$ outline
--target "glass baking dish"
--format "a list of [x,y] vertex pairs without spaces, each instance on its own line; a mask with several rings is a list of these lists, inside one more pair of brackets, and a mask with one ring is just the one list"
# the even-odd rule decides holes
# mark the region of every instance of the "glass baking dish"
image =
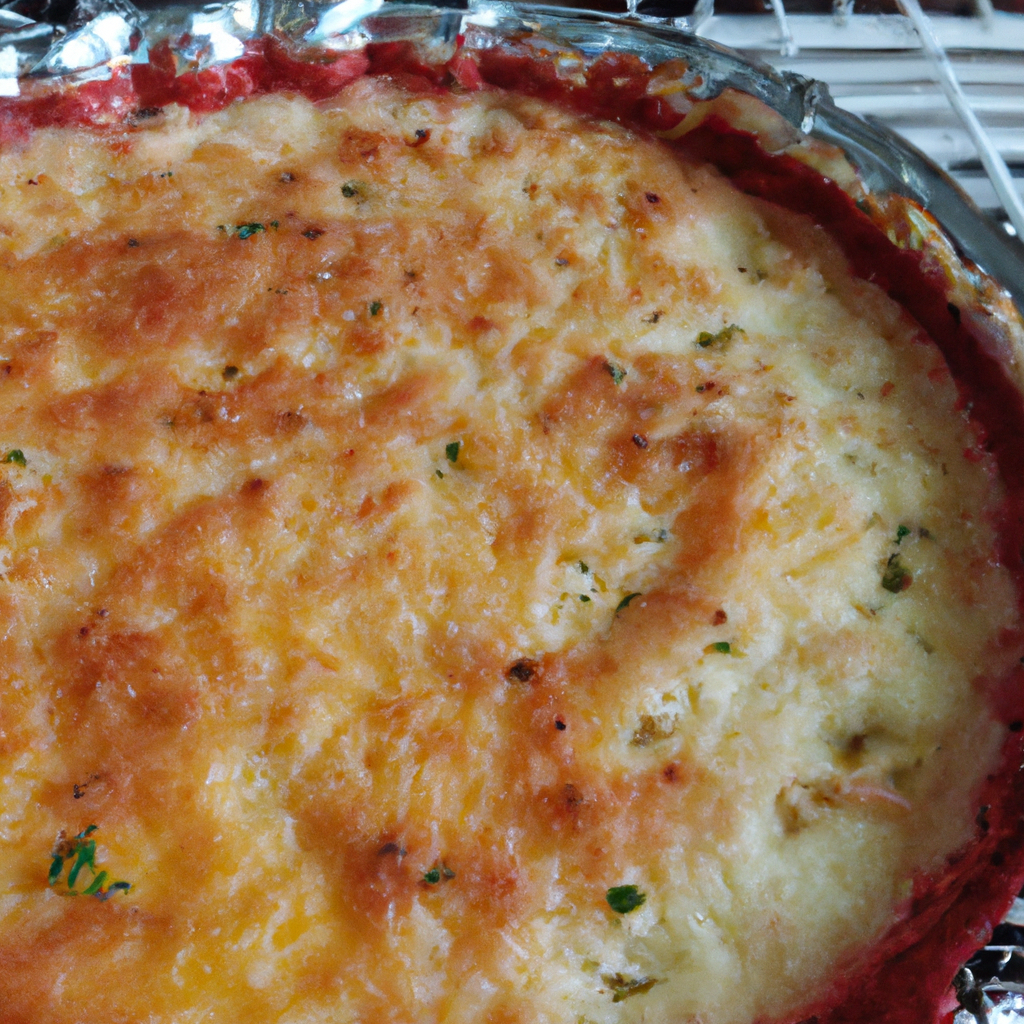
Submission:
[[[686,96],[694,101],[710,99],[731,88],[756,97],[805,135],[843,150],[870,195],[903,197],[901,225],[890,222],[891,233],[912,248],[944,247],[946,238],[964,263],[962,271],[983,292],[990,277],[1020,310],[1024,307],[1024,262],[1007,236],[980,213],[944,173],[900,138],[836,107],[822,84],[752,63],[718,45],[687,34],[658,19],[486,0],[433,6],[377,0],[346,0],[339,4],[247,0],[202,6],[163,6],[141,10],[122,0],[111,0],[73,21],[67,31],[9,10],[0,13],[0,93],[14,98],[109,78],[125,65],[145,64],[154,48],[168,46],[180,73],[199,72],[227,64],[244,54],[246,42],[272,34],[300,50],[358,51],[370,43],[411,42],[429,63],[444,63],[460,48],[485,49],[511,40],[530,49],[538,59],[567,68],[611,52],[635,55],[651,67],[677,61]],[[1017,325],[995,323],[992,343],[999,348]]]

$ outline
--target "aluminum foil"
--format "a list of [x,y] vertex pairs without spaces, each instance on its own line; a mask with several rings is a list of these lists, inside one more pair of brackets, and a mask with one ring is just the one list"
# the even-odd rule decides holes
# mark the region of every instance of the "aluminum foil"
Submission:
[[[17,97],[31,79],[73,83],[110,78],[115,67],[148,62],[151,47],[169,43],[179,75],[228,63],[244,54],[245,41],[272,33],[296,46],[338,51],[358,49],[375,40],[411,40],[438,63],[451,57],[460,38],[471,48],[487,47],[505,33],[532,35],[554,59],[572,63],[612,50],[634,53],[652,65],[683,56],[688,64],[687,91],[693,99],[710,98],[730,86],[759,97],[804,133],[843,148],[871,192],[900,194],[914,200],[933,214],[960,252],[1003,286],[1019,308],[1024,310],[1024,264],[1003,233],[980,213],[946,175],[902,140],[835,107],[825,85],[756,65],[723,48],[680,32],[687,21],[633,15],[621,18],[599,13],[493,0],[438,0],[431,6],[395,0],[342,0],[336,4],[309,0],[232,0],[226,3],[165,5],[144,11],[127,0],[79,0],[67,26],[34,19],[19,11],[25,0],[14,0],[0,7],[0,96]],[[961,1003],[954,1024],[1024,1024],[1024,901],[1018,899],[1001,929],[1017,944],[986,946],[958,976],[955,987]]]

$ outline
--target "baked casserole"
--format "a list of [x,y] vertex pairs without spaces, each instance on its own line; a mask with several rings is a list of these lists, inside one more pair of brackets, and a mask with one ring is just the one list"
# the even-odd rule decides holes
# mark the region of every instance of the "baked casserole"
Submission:
[[[847,164],[739,92],[695,102],[680,84],[686,69],[612,54],[562,67],[515,41],[436,62],[395,43],[311,57],[270,38],[225,68],[177,76],[168,50],[102,84],[29,89],[0,108],[0,779],[0,1022],[664,1022],[931,1021],[951,1006],[955,960],[981,939],[1016,885],[1021,658],[1021,326],[997,287],[957,267],[935,232],[922,252],[892,244],[881,229],[885,200],[864,194]],[[894,969],[936,962],[897,1003],[888,998]],[[999,343],[977,341],[985,319],[999,322]]]

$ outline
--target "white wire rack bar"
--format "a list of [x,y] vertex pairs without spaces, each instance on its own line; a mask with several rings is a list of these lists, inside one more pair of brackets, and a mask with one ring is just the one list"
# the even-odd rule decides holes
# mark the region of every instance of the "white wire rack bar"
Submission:
[[[929,54],[910,16],[857,14],[854,5],[839,4],[834,14],[787,13],[781,0],[774,0],[772,14],[715,14],[712,3],[698,3],[686,26],[704,37],[742,51],[778,68],[825,82],[838,106],[876,120],[897,132],[943,167],[979,206],[1006,224],[1009,233],[1024,234],[1024,15],[993,11],[989,0],[976,0],[974,15],[930,14],[927,18],[937,49]],[[960,112],[954,109],[940,79],[946,74],[952,81]],[[1014,230],[1010,214],[1019,221]],[[943,72],[943,54],[949,66]]]
[[[834,15],[790,14],[785,19],[798,49],[824,49],[842,51],[919,50],[920,43],[911,20],[903,15],[849,15],[845,21]],[[1024,53],[1024,16],[995,11],[988,20],[978,16],[930,15],[939,42],[948,50],[965,51],[993,51],[1005,53]],[[739,50],[760,49],[780,51],[782,43],[778,18],[774,14],[716,15],[711,16],[697,27],[697,34]],[[1024,69],[1018,68],[1018,80],[1023,81]]]

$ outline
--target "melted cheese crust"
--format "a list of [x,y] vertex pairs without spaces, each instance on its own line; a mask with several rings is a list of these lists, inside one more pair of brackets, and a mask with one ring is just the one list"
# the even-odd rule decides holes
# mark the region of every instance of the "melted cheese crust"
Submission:
[[[47,1022],[748,1022],[797,1014],[897,920],[915,879],[937,872],[975,832],[972,795],[995,763],[1005,727],[991,716],[976,677],[1006,668],[1000,632],[1020,625],[990,523],[1000,493],[936,347],[873,285],[851,278],[835,245],[808,222],[738,193],[716,174],[624,129],[502,93],[410,96],[383,80],[360,80],[329,102],[270,95],[200,117],[175,106],[130,128],[43,130],[0,158],[0,452],[21,451],[0,466],[0,1021]],[[46,883],[55,837],[94,824],[98,865],[133,887],[102,902]],[[612,911],[606,891],[634,884],[647,900],[626,915]]]

